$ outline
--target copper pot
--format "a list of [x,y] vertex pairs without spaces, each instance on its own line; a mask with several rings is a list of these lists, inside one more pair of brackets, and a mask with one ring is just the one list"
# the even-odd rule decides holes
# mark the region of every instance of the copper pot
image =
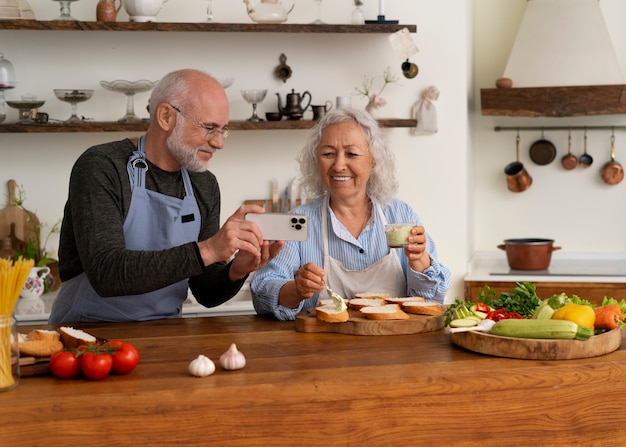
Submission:
[[554,240],[550,239],[528,238],[521,239],[510,239],[504,240],[504,243],[496,247],[505,251],[507,259],[510,269],[517,270],[545,270],[550,266],[552,252],[562,248],[553,246]]
[[528,189],[532,183],[532,178],[519,160],[520,135],[517,135],[516,142],[517,160],[508,164],[505,168],[504,171],[507,177],[507,188],[513,192],[522,192]]
[[623,180],[624,176],[624,170],[619,162],[615,161],[614,137],[612,134],[611,139],[611,158],[609,162],[605,163],[602,169],[601,174],[603,181],[609,185],[615,185],[619,183]]
[[568,153],[564,156],[562,157],[561,161],[563,168],[567,170],[571,170],[575,168],[577,166],[578,162],[577,158],[576,156],[572,154],[571,147],[571,135],[569,135],[568,138]]

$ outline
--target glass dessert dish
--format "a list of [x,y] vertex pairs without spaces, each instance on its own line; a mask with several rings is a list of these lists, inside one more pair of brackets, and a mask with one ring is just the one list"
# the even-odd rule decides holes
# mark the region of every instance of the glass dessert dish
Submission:
[[94,90],[63,89],[62,89],[53,89],[55,95],[58,99],[71,105],[71,115],[65,122],[80,122],[83,120],[77,114],[77,104],[88,100],[93,96]]
[[51,0],[60,3],[60,16],[59,16],[53,20],[59,20],[76,21],[78,20],[71,15],[71,3],[79,0]]
[[121,123],[143,122],[141,118],[134,113],[134,95],[137,93],[150,91],[159,81],[141,80],[136,81],[116,80],[114,81],[101,81],[100,84],[105,89],[116,92],[125,94],[127,98],[126,114],[117,121]]
[[400,248],[405,246],[409,244],[408,239],[411,233],[411,229],[417,224],[415,223],[396,223],[394,224],[389,224],[385,225],[385,233],[387,238],[388,246],[391,248]]
[[254,89],[252,90],[241,90],[241,94],[245,101],[252,105],[253,108],[253,112],[250,118],[246,119],[253,122],[265,121],[257,115],[257,104],[263,101],[267,93],[267,89]]
[[38,100],[33,98],[34,99],[30,99],[6,101],[7,105],[11,107],[19,110],[19,118],[17,122],[19,124],[28,124],[36,122],[31,118],[31,110],[36,109],[42,106],[46,102],[42,100]]

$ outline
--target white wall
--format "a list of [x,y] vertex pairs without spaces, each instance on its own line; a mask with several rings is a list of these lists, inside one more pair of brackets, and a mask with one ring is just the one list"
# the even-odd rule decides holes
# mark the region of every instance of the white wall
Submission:
[[[561,167],[560,158],[567,153],[567,131],[553,131],[544,133],[557,147],[557,156],[554,162],[546,166],[534,165],[527,152],[531,144],[541,136],[539,132],[521,132],[520,160],[533,177],[533,185],[526,192],[515,194],[506,189],[504,167],[515,158],[515,131],[494,133],[494,126],[546,126],[625,125],[626,121],[624,115],[569,118],[535,118],[489,117],[480,115],[480,88],[494,88],[495,80],[503,75],[510,51],[528,0],[474,0],[474,100],[470,110],[473,138],[473,180],[472,233],[469,239],[473,250],[496,250],[496,246],[505,238],[526,237],[553,238],[563,252],[604,253],[626,251],[626,234],[623,223],[626,219],[626,181],[614,186],[605,185],[600,178],[600,170],[610,157],[609,131],[588,131],[588,148],[595,161],[590,168],[567,171]],[[626,69],[626,30],[623,25],[623,19],[626,15],[626,2],[619,0],[599,0],[622,69]],[[626,132],[616,131],[616,159],[626,164]],[[573,147],[572,152],[578,156],[583,152],[583,131],[572,132]]]
[[[165,72],[184,67],[202,68],[220,77],[235,76],[235,84],[227,90],[231,103],[231,119],[247,119],[252,109],[239,95],[240,88],[268,88],[268,98],[258,107],[261,113],[276,109],[276,91],[284,97],[293,87],[297,92],[310,91],[315,103],[352,93],[365,76],[380,76],[388,65],[402,79],[385,90],[388,114],[400,118],[409,117],[411,107],[429,85],[436,85],[441,92],[437,102],[439,133],[428,136],[412,136],[408,129],[388,129],[388,136],[396,153],[400,190],[398,196],[416,209],[438,244],[440,260],[451,268],[454,278],[448,300],[463,294],[463,279],[468,258],[469,198],[468,175],[469,137],[467,109],[470,49],[469,29],[470,3],[465,0],[386,0],[385,16],[418,26],[418,32],[412,35],[420,51],[414,59],[421,72],[411,81],[401,77],[400,60],[391,49],[385,34],[289,34],[212,33],[0,31],[0,51],[15,65],[18,87],[6,93],[8,100],[29,93],[47,101],[41,109],[55,119],[69,118],[70,106],[54,98],[52,88],[95,89],[92,100],[78,105],[78,114],[101,121],[114,120],[125,114],[125,96],[102,89],[98,81],[121,79],[159,79]],[[37,212],[41,220],[52,224],[62,216],[70,170],[76,157],[90,145],[130,136],[125,133],[80,133],[0,134],[0,184],[14,178],[27,192],[26,207]],[[269,180],[276,176],[283,187],[296,175],[294,157],[306,138],[307,131],[237,131],[229,139],[224,150],[211,161],[210,168],[220,180],[223,198],[222,218],[229,216],[243,200],[269,194]],[[157,20],[189,22],[205,20],[206,0],[168,0]],[[215,20],[225,22],[251,23],[240,0],[213,0]],[[323,0],[322,19],[330,23],[349,23],[354,3],[350,0]],[[310,23],[316,18],[316,1],[297,0],[288,23]],[[56,1],[29,0],[38,20],[51,20],[60,14]],[[70,4],[74,17],[87,21],[95,20],[95,1],[82,0]],[[272,76],[280,54],[285,53],[294,75],[284,84]],[[376,19],[379,2],[366,0],[363,8],[367,19]],[[136,95],[135,112],[146,118],[145,105],[149,92]],[[354,96],[353,104],[365,106],[365,100]],[[122,9],[117,20],[126,21],[128,16]],[[14,122],[18,111],[9,109],[9,117]]]

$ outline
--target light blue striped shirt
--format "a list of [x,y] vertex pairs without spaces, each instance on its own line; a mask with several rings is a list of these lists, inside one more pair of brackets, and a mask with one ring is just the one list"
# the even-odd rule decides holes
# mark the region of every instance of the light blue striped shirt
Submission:
[[[278,293],[285,283],[294,279],[297,270],[309,261],[323,268],[323,246],[321,216],[322,206],[327,203],[324,197],[293,209],[291,213],[308,215],[308,240],[303,242],[287,241],[280,253],[266,266],[260,269],[255,273],[251,283],[253,305],[258,314],[272,315],[281,320],[293,320],[298,313],[317,305],[318,294],[300,302],[297,308],[289,308],[278,304]],[[356,240],[335,216],[332,210],[328,207],[329,255],[342,263],[347,270],[362,270],[377,262],[389,253],[383,223],[377,211],[372,213],[373,217]],[[451,274],[448,268],[438,262],[435,243],[426,232],[427,242],[426,249],[431,259],[431,266],[422,273],[411,270],[403,249],[397,249],[407,283],[407,296],[422,296],[428,300],[443,303],[447,291],[449,287]],[[415,222],[422,226],[421,220],[407,203],[393,198],[389,205],[380,205],[388,223]]]

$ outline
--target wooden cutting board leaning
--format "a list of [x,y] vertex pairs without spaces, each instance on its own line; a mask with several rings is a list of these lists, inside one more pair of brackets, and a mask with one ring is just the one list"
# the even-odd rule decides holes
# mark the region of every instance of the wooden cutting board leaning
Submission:
[[14,236],[22,242],[27,242],[35,237],[35,228],[38,228],[40,224],[36,214],[17,205],[17,183],[13,180],[8,180],[7,184],[8,188],[8,200],[7,205],[4,209],[0,210],[0,240],[11,235],[11,231],[12,223],[14,226]]
[[546,360],[557,360],[590,358],[608,354],[616,350],[621,346],[622,336],[620,328],[599,335],[595,335],[585,341],[557,339],[529,339],[505,337],[478,332],[451,333],[450,338],[453,344],[471,351],[494,356],[521,359]]
[[441,330],[444,326],[445,316],[432,316],[409,314],[409,319],[403,320],[372,320],[365,317],[356,310],[348,309],[350,316],[348,321],[340,323],[330,323],[322,321],[316,317],[314,309],[310,309],[295,316],[296,331],[309,333],[322,332],[347,334],[350,335],[399,335],[414,334]]

